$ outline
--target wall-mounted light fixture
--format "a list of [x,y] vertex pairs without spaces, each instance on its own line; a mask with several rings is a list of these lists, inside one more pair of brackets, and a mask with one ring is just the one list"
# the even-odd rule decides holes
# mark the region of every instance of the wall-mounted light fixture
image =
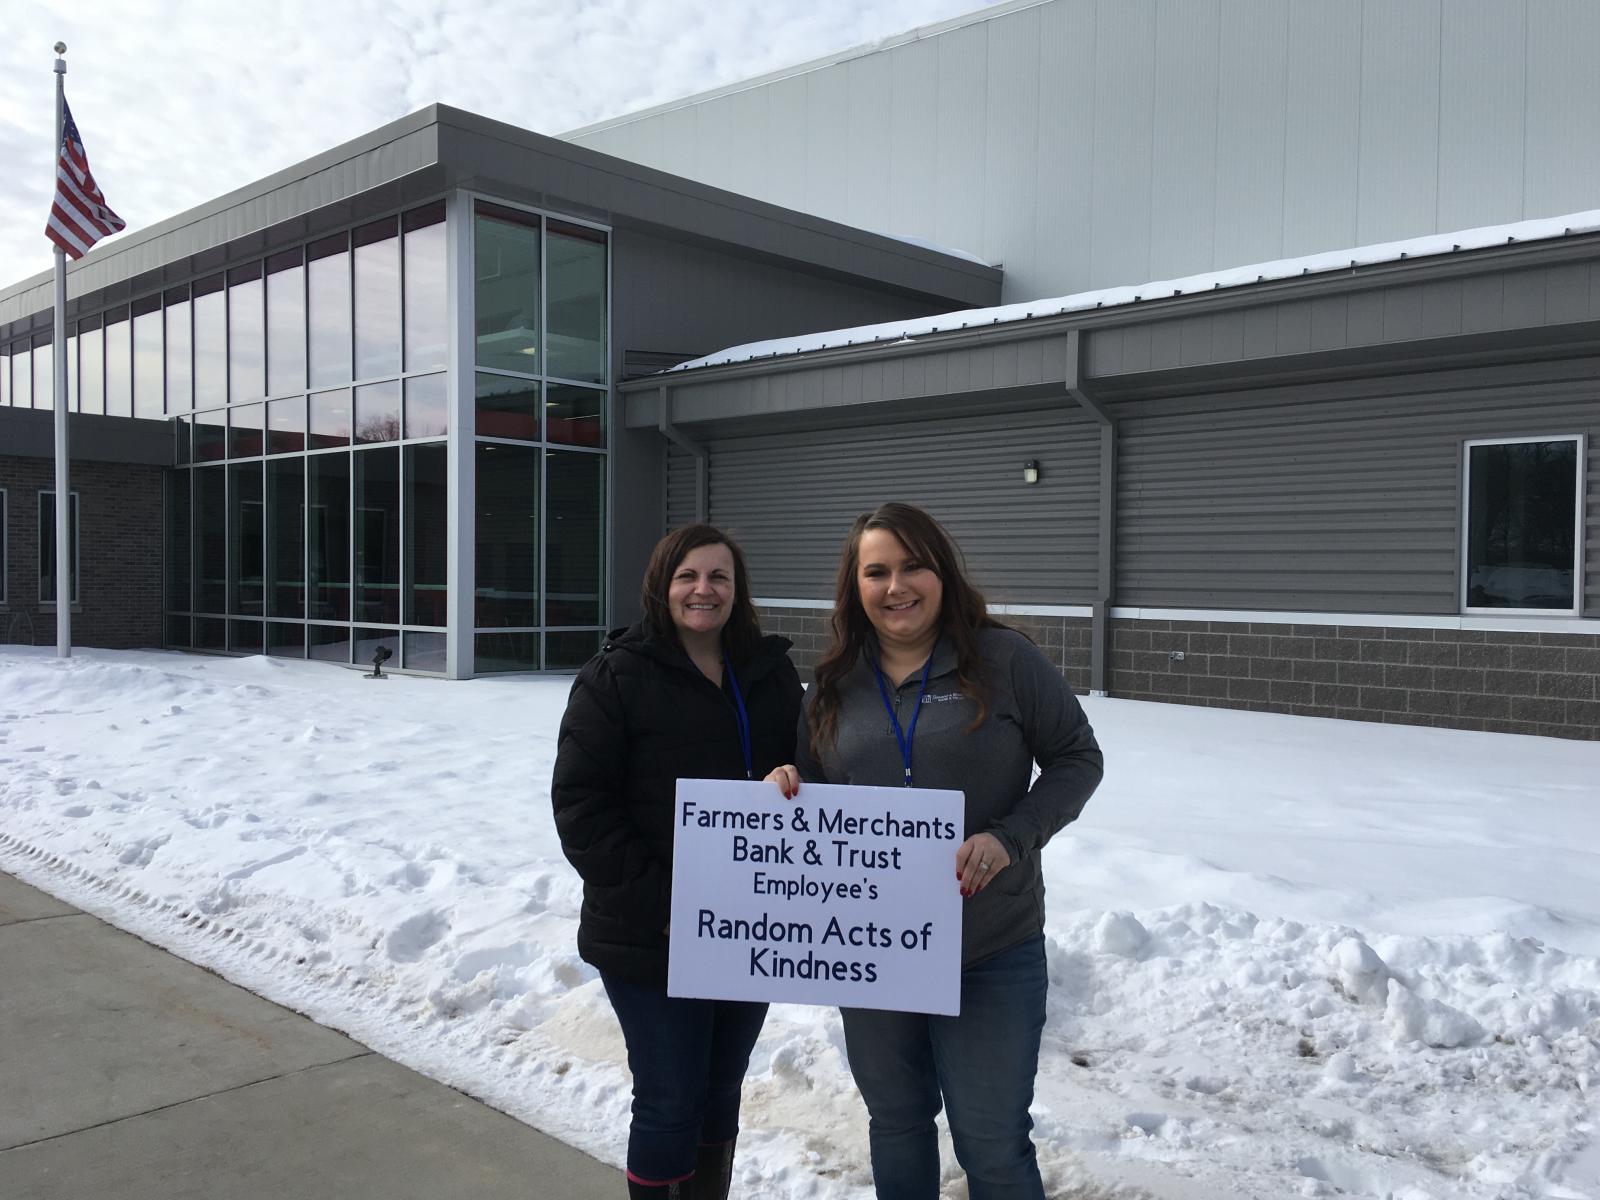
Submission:
[[1036,484],[1039,479],[1039,463],[1035,460],[1027,460],[1023,466],[1022,476],[1025,484]]

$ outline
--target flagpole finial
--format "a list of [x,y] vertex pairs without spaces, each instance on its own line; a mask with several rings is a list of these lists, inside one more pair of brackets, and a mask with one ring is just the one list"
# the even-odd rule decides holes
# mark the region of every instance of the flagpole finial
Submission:
[[65,43],[58,40],[54,45],[54,50],[57,55],[63,55],[67,52],[67,47]]

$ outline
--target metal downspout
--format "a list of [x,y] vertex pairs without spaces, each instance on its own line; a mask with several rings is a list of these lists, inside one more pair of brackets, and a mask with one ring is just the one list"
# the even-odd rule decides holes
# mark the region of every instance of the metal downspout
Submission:
[[670,389],[663,383],[658,390],[658,430],[665,437],[696,459],[696,470],[695,521],[705,523],[709,521],[709,452],[705,447],[686,436],[672,423]]
[[1109,639],[1109,612],[1114,601],[1116,517],[1117,420],[1084,388],[1084,345],[1080,330],[1068,331],[1065,391],[1079,406],[1094,416],[1100,425],[1100,479],[1097,584],[1091,619],[1091,671],[1090,694],[1107,695]]

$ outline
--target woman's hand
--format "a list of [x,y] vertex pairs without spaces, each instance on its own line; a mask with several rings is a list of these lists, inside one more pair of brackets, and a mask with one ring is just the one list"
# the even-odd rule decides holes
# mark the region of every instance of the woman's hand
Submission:
[[765,778],[763,782],[771,782],[777,784],[785,799],[791,799],[795,797],[800,789],[800,778],[796,767],[790,763],[773,769]]
[[1010,864],[1010,857],[999,841],[989,833],[979,833],[969,838],[959,847],[956,857],[956,868],[962,896],[972,896],[987,887],[998,873]]

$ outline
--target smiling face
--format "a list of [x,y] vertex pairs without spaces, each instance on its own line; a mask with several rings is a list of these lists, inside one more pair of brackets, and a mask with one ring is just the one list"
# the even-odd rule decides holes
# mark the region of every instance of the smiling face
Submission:
[[938,631],[943,595],[943,582],[930,565],[914,557],[894,534],[884,529],[867,529],[862,533],[858,545],[856,580],[862,608],[885,648],[916,651],[928,650]]
[[697,547],[689,551],[673,572],[668,586],[668,605],[671,617],[681,639],[696,641],[719,635],[732,613],[735,596],[735,573],[732,552],[726,544],[716,543]]

